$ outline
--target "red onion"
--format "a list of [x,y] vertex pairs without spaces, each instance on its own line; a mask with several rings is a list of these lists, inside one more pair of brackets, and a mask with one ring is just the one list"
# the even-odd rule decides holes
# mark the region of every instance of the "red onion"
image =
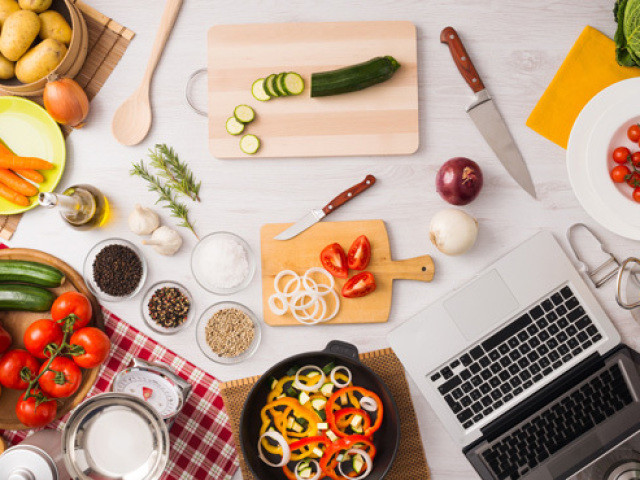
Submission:
[[436,188],[441,197],[450,204],[457,205],[465,205],[474,200],[481,190],[483,183],[483,176],[480,167],[473,161],[464,157],[455,157],[444,163],[439,170],[436,176]]

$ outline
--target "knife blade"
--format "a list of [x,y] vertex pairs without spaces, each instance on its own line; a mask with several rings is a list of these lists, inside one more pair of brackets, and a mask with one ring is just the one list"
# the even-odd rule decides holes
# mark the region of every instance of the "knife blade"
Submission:
[[376,178],[372,175],[367,175],[363,181],[353,186],[341,193],[337,196],[321,209],[313,209],[295,223],[273,238],[279,240],[287,240],[296,236],[315,224],[347,202],[366,190],[376,183]]
[[459,71],[476,96],[476,100],[467,108],[467,113],[496,155],[507,171],[518,184],[534,198],[536,198],[535,188],[526,164],[517,146],[491,96],[483,83],[465,49],[459,36],[454,28],[447,27],[441,31],[440,42],[447,44],[454,61]]

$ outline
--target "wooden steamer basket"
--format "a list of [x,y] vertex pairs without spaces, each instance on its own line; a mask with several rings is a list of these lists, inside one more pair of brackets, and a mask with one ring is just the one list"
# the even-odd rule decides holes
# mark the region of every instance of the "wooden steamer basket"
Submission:
[[[59,76],[73,78],[78,74],[84,63],[87,55],[89,38],[87,26],[83,15],[75,4],[75,0],[53,0],[50,10],[54,10],[60,13],[70,25],[72,30],[72,37],[65,56],[57,67],[51,72]],[[0,93],[4,93],[19,96],[38,96],[43,94],[44,88],[47,82],[47,76],[37,81],[27,84],[23,84],[15,78],[8,80],[0,80]]]

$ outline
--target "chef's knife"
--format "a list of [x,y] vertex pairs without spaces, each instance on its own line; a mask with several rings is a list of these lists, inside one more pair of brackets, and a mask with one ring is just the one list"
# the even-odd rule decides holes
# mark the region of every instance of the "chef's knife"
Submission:
[[455,29],[447,26],[441,33],[440,40],[449,46],[451,54],[460,73],[476,95],[476,99],[467,109],[467,113],[503,165],[509,173],[525,191],[535,198],[536,197],[535,188],[525,162],[503,119],[479,76],[460,39]]
[[287,240],[296,236],[313,225],[321,220],[327,215],[334,211],[347,202],[372,186],[377,181],[373,175],[367,175],[363,181],[346,190],[337,196],[321,209],[313,209],[298,221],[275,237],[276,240]]

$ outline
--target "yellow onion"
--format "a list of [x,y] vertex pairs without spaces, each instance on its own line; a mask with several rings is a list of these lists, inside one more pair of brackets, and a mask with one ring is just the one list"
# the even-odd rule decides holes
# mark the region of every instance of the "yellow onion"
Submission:
[[51,75],[48,80],[45,86],[43,95],[44,105],[47,111],[55,121],[63,125],[67,125],[74,128],[80,128],[84,125],[84,121],[89,111],[89,101],[86,94],[80,85],[72,79],[68,78],[59,78],[55,75]]

